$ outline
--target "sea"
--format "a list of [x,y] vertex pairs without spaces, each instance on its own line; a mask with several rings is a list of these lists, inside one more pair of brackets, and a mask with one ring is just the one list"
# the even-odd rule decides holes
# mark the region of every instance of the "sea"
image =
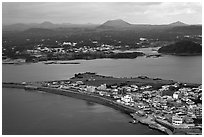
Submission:
[[[130,116],[112,108],[91,102],[87,101],[43,92],[26,91],[22,89],[17,89],[3,88],[2,93],[2,130],[3,134],[18,135],[161,135],[165,133],[151,129],[144,125],[140,124],[134,124],[128,123],[133,120]],[[164,56],[157,58],[138,57],[134,59],[106,59],[84,60],[74,60],[69,62],[78,62],[81,64],[44,64],[43,62],[18,65],[2,65],[2,82],[9,82],[38,81],[70,79],[75,73],[90,72],[94,72],[103,75],[118,77],[129,77],[146,76],[156,78],[154,77],[188,83],[202,83],[202,56],[178,56],[164,55]],[[138,49],[147,53],[156,53],[150,48],[145,49]]]

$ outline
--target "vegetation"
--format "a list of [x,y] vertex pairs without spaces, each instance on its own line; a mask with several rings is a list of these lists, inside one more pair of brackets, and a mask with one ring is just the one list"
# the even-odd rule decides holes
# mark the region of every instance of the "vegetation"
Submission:
[[186,40],[184,41],[180,41],[173,44],[171,44],[167,46],[162,47],[157,51],[160,53],[172,54],[183,55],[188,55],[201,54],[202,52],[202,47],[201,45],[191,41],[186,41]]

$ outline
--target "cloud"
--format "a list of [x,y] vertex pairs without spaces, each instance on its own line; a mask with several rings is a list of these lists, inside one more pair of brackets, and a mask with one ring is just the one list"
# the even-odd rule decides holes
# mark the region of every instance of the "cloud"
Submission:
[[[131,23],[149,23],[154,24],[172,22],[178,20],[178,19],[183,20],[189,23],[201,23],[202,17],[201,18],[202,10],[202,3],[183,3],[177,2],[173,3],[149,2],[92,2],[76,2],[78,3],[70,2],[36,2],[23,3],[21,2],[16,3],[8,2],[10,3],[3,2],[2,17],[3,15],[3,23],[7,23],[26,22],[24,23],[32,22],[36,22],[51,21],[55,23],[69,22],[72,23],[88,23],[86,22],[95,23],[102,23],[110,19],[117,19],[121,18]],[[192,20],[192,18],[195,19],[197,20]]]
[[[147,18],[153,18],[156,20],[164,23],[173,22],[177,20],[183,21],[187,23],[194,24],[197,22],[197,23],[201,23],[202,21],[202,7],[201,3],[183,3],[177,2],[179,3],[162,3],[160,6],[152,7],[146,10],[144,13],[145,14]],[[192,18],[196,18],[196,20],[192,20]],[[155,23],[157,23],[156,21]]]

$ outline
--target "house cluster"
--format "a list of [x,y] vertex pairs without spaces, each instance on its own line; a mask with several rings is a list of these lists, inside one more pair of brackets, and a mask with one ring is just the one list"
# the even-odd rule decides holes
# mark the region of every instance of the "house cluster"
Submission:
[[55,53],[59,53],[63,54],[71,52],[77,53],[81,52],[85,53],[88,52],[92,52],[103,51],[105,52],[114,50],[114,46],[109,45],[105,44],[102,44],[94,47],[86,46],[86,45],[82,47],[77,47],[76,44],[78,43],[72,42],[64,42],[61,44],[60,42],[58,47],[52,47],[54,48],[44,46],[43,44],[38,44],[40,45],[35,46],[35,48],[31,50],[26,50],[25,53],[36,55],[37,54],[39,55],[41,53],[50,53],[48,52]]
[[199,41],[202,39],[202,35],[185,35],[183,36],[178,36],[175,38],[180,39],[188,39],[193,40],[198,43],[202,45],[202,42]]
[[[149,94],[148,98],[144,98],[143,100],[150,106],[151,110],[155,117],[167,123],[171,124],[176,127],[181,128],[186,128],[193,127],[198,126],[196,127],[201,127],[202,115],[202,93],[201,86],[200,86],[196,88],[189,88],[181,87],[181,88],[176,85],[167,85],[162,87],[162,88],[158,90],[158,94],[159,92],[161,93],[156,95]],[[172,86],[177,88],[177,91],[174,91],[172,95],[163,95],[166,90],[168,94],[169,88],[169,87],[173,87]]]
[[[15,55],[20,57],[25,56],[25,58],[29,61],[38,61],[58,59],[72,59],[76,58],[74,56],[86,54],[102,54],[100,53],[107,54],[114,52],[112,51],[121,47],[119,46],[114,46],[106,44],[101,44],[97,42],[99,41],[92,41],[93,44],[95,44],[95,46],[90,46],[86,45],[82,46],[77,46],[78,43],[74,42],[64,41],[65,42],[60,42],[56,41],[56,46],[53,47],[47,46],[44,44],[39,44],[34,46],[33,49],[26,49],[22,51],[15,50]],[[3,48],[3,54],[2,54],[4,57],[5,48]],[[12,49],[13,50],[15,49],[15,45]],[[4,58],[7,59],[6,54]],[[29,54],[29,59],[28,57]],[[42,40],[43,42],[43,39]]]
[[185,35],[182,37],[187,38],[189,38],[202,39],[202,35]]
[[[202,126],[201,120],[202,122],[202,87],[200,86],[195,88],[185,87],[185,83],[182,87],[178,82],[172,85],[164,85],[160,88],[156,90],[150,85],[140,86],[135,85],[123,86],[118,86],[114,85],[108,86],[105,83],[98,86],[85,85],[83,81],[77,81],[73,82],[69,81],[55,81],[51,82],[43,83],[43,86],[54,88],[67,89],[73,89],[77,92],[80,92],[86,94],[92,94],[104,97],[112,100],[120,104],[136,108],[145,115],[151,115],[158,119],[171,125],[177,127],[181,128],[198,127]],[[175,91],[171,92],[173,87]]]
[[84,46],[82,47],[76,48],[78,47],[72,48],[70,48],[65,51],[67,52],[81,53],[80,52],[84,53],[99,52],[104,52],[108,53],[115,49],[114,46],[103,44],[97,47]]
[[69,59],[73,59],[75,54],[82,54],[82,55],[87,53],[90,54],[97,54],[102,53],[107,54],[114,51],[113,50],[118,47],[115,47],[110,45],[104,44],[99,45],[94,47],[87,46],[79,47],[76,46],[77,43],[73,42],[63,42],[62,44],[60,43],[59,42],[57,47],[48,47],[42,44],[37,45],[33,48],[35,49],[28,49],[20,53],[19,52],[15,54],[21,55],[22,54],[26,54],[35,59],[42,60],[46,60],[50,58],[51,59],[65,59],[65,58]]

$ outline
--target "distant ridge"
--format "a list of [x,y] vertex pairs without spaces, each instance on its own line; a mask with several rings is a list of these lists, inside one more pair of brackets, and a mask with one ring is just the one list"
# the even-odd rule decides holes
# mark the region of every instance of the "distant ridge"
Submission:
[[51,22],[47,21],[40,23],[31,23],[27,24],[19,23],[8,25],[3,25],[2,27],[3,31],[23,31],[33,28],[51,29],[64,28],[89,28],[99,26],[98,24],[93,24],[89,23],[85,24],[77,24],[67,23],[55,24]]
[[93,23],[80,24],[64,23],[58,24],[47,21],[40,23],[29,23],[25,24],[23,23],[19,23],[8,25],[3,25],[2,28],[3,31],[24,31],[28,29],[35,28],[53,29],[66,28],[80,28],[97,29],[95,28],[104,29],[142,29],[149,29],[147,28],[156,29],[160,28],[164,29],[177,27],[200,26],[202,27],[202,24],[198,24],[190,25],[179,21],[168,24],[159,25],[143,24],[131,24],[121,19],[116,19],[114,20],[109,20],[102,24],[91,24]]
[[168,25],[172,26],[187,26],[189,24],[186,24],[180,21],[176,21],[178,22],[174,22]]
[[42,28],[32,28],[28,29],[22,32],[29,33],[41,33],[43,32],[46,33],[44,32],[49,33],[53,33],[54,31],[50,29]]

